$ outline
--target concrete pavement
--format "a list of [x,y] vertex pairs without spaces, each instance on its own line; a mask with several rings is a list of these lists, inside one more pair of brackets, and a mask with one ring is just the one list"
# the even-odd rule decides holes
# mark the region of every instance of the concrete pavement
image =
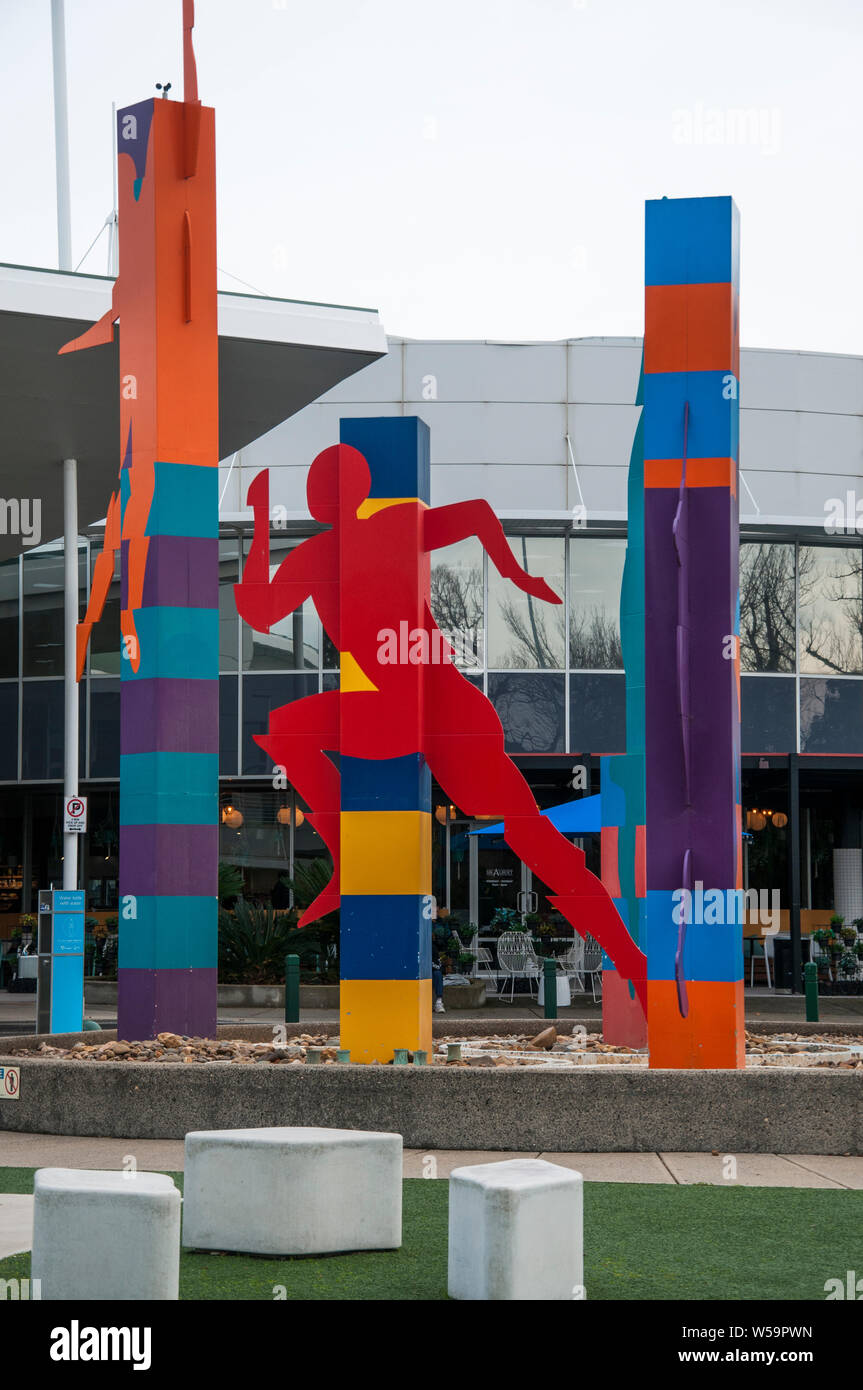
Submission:
[[[574,1153],[408,1149],[404,1150],[404,1176],[446,1178],[455,1167],[522,1157],[539,1157],[581,1171],[587,1181],[727,1185],[863,1189],[863,1160],[862,1156],[682,1153]],[[108,1169],[135,1166],[144,1171],[182,1171],[184,1166],[183,1140],[109,1139],[0,1131],[0,1192],[3,1168],[52,1166]]]
[[[577,1153],[427,1150],[409,1149],[404,1152],[403,1175],[414,1178],[447,1179],[454,1168],[523,1157],[541,1158],[581,1172],[587,1182],[607,1182],[682,1185],[701,1183],[732,1186],[863,1189],[863,1157],[808,1155],[669,1153]],[[0,1259],[32,1248],[33,1197],[23,1194],[2,1194],[3,1168],[48,1166],[115,1169],[135,1165],[143,1171],[183,1171],[184,1143],[178,1140],[97,1139],[0,1131]]]
[[[757,990],[746,990],[746,1024],[757,1031],[759,1023],[786,1024],[790,1027],[806,1018],[803,997]],[[470,1019],[481,1019],[492,1025],[501,1022],[517,1024],[520,1019],[543,1018],[543,1009],[531,997],[517,997],[514,1004],[508,1005],[493,999],[484,1007],[472,1010],[450,1010],[443,1016],[454,1022]],[[9,1034],[20,1027],[21,1031],[33,1031],[36,1014],[36,996],[0,992],[0,1032]],[[820,1017],[824,1022],[847,1023],[863,1029],[863,996],[823,998],[820,1002]],[[219,1010],[219,1023],[277,1025],[285,1020],[280,1008],[231,1008]],[[589,1026],[601,1027],[601,1003],[594,1003],[589,995],[558,1011],[560,1020],[577,1020]],[[313,1031],[315,1024],[338,1023],[338,1009],[302,1009],[300,1021]],[[106,1027],[116,1027],[116,1005],[95,1005],[88,1008],[86,1015]]]

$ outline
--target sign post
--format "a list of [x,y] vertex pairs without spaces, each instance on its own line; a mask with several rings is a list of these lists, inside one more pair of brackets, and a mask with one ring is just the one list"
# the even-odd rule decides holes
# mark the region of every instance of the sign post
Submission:
[[38,909],[37,1033],[80,1032],[83,1024],[84,935],[85,895],[83,890],[39,890]]

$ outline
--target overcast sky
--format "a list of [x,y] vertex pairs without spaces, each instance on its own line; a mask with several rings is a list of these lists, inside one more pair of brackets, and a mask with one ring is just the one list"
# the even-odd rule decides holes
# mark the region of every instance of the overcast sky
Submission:
[[[387,331],[412,337],[535,339],[642,333],[643,205],[647,197],[733,194],[742,215],[741,337],[746,345],[863,354],[863,137],[863,3],[849,0],[545,0],[198,0],[195,33],[201,98],[217,108],[220,287],[240,288],[227,272],[267,294],[379,308]],[[111,102],[126,106],[154,94],[157,80],[182,91],[180,0],[66,0],[74,259],[82,257],[112,205]],[[50,0],[0,0],[1,118],[0,261],[56,266]],[[81,268],[106,273],[105,237]]]

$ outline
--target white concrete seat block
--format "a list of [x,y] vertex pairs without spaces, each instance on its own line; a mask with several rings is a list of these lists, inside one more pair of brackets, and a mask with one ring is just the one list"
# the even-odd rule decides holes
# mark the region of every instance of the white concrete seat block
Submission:
[[399,1134],[310,1127],[277,1127],[269,1128],[190,1132],[185,1139],[183,1243],[187,1247],[276,1255],[303,1255],[400,1247],[402,1239],[402,1138]]
[[181,1194],[170,1177],[155,1173],[47,1168],[36,1171],[34,1182],[34,1223],[31,1278],[41,1280],[41,1298],[48,1300],[178,1300],[179,1282]]
[[453,1299],[491,1301],[570,1300],[583,1297],[583,1183],[582,1174],[542,1160],[518,1159],[454,1169],[450,1175],[449,1204],[448,1293]]

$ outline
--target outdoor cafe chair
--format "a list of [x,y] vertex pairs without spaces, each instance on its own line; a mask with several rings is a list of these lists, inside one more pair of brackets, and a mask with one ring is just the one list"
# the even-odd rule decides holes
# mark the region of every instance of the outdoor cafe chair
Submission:
[[584,951],[582,972],[585,983],[589,980],[594,1004],[601,997],[602,989],[602,948],[593,936],[588,934],[584,941]]
[[580,992],[584,991],[585,986],[583,976],[585,944],[579,933],[574,932],[572,942],[566,951],[558,959],[557,964],[570,982],[570,990],[576,984]]
[[[510,987],[510,1003],[514,998],[514,987],[517,979],[527,979],[532,997],[538,985],[541,969],[541,964],[526,933],[509,931],[500,935],[497,948],[499,969],[504,977],[509,977]],[[506,982],[500,992],[502,999],[505,994]]]

